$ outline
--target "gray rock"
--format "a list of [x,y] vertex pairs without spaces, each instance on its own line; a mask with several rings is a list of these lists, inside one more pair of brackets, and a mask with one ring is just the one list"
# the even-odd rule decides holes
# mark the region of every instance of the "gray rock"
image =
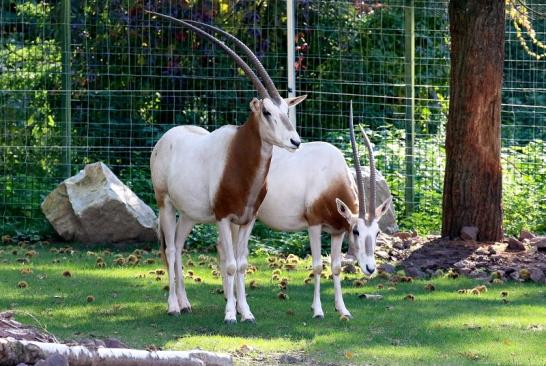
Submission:
[[518,252],[525,251],[526,249],[524,245],[518,240],[512,237],[510,237],[508,241],[507,250],[512,251]]
[[[379,222],[380,229],[387,234],[393,234],[399,230],[396,220],[396,214],[393,201],[392,200],[388,210]],[[377,188],[376,193],[376,203],[379,205],[392,196],[386,181],[381,173],[376,169],[377,172],[376,177]],[[370,176],[370,171],[369,167],[362,166],[361,168],[363,177],[365,191],[369,192]],[[350,168],[356,183],[356,174],[354,168]]]
[[46,359],[38,361],[35,365],[36,366],[69,366],[68,359],[64,356],[57,353],[49,355]]
[[405,249],[404,244],[402,240],[396,237],[393,237],[393,245],[392,243],[393,248],[395,248],[401,250]]
[[522,230],[520,231],[519,240],[522,241],[526,239],[530,240],[536,237],[534,234],[529,231],[525,230]]
[[532,239],[531,238],[530,243],[533,245],[540,251],[546,251],[546,237],[537,237]]
[[534,269],[530,269],[530,279],[535,282],[538,283],[545,283],[546,277],[544,273],[541,269],[537,268],[532,268]]
[[76,175],[63,181],[59,186],[46,197],[41,206],[42,211],[60,236],[69,241],[77,241],[85,243],[108,243],[142,241],[157,241],[156,229],[157,219],[152,209],[133,193],[126,185],[121,182],[105,164],[99,162],[87,165]]
[[415,267],[409,267],[405,268],[406,275],[411,277],[418,278],[426,278],[427,276],[427,274],[419,269]]
[[473,241],[477,240],[477,235],[478,237],[479,230],[477,227],[473,226],[464,226],[461,230],[460,236],[462,240],[469,241]]
[[379,265],[378,269],[380,272],[393,273],[395,272],[395,266],[389,263],[381,263],[383,264]]

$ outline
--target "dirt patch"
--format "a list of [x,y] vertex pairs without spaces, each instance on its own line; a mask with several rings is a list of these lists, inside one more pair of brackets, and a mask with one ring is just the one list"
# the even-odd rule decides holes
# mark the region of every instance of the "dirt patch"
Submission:
[[[539,283],[546,283],[546,252],[540,246],[542,238],[524,239],[515,247],[513,238],[508,238],[502,242],[490,243],[482,243],[474,241],[449,240],[434,236],[420,237],[407,233],[402,233],[397,236],[380,236],[376,256],[378,260],[402,267],[408,276],[426,278],[449,271],[473,278],[499,280],[533,281]],[[518,248],[516,252],[513,248]]]

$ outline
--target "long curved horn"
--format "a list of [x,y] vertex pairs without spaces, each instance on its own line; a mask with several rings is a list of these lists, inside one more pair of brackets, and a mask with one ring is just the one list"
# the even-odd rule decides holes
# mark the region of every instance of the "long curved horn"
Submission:
[[260,80],[244,60],[243,60],[230,48],[221,41],[197,27],[182,20],[174,18],[174,17],[146,10],[144,10],[146,13],[160,17],[171,21],[190,29],[198,35],[211,41],[222,49],[231,57],[250,79],[261,98],[270,98],[269,93]]
[[274,83],[261,62],[247,45],[231,34],[221,29],[211,25],[191,20],[186,20],[186,22],[199,26],[203,27],[212,31],[218,32],[239,46],[246,56],[250,59],[251,63],[256,69],[258,75],[264,83],[267,90],[274,100],[279,100],[280,102],[281,97]]
[[358,153],[357,148],[354,131],[353,117],[353,113],[352,100],[350,102],[349,126],[350,128],[350,137],[353,155],[353,161],[355,169],[356,175],[358,193],[359,209],[359,218],[365,218],[365,212],[364,189],[362,175]]
[[375,218],[376,200],[376,177],[375,162],[372,147],[369,139],[362,126],[363,125],[359,125],[362,134],[368,151],[370,164],[370,173],[369,206],[368,211],[369,209],[369,220],[371,221]]

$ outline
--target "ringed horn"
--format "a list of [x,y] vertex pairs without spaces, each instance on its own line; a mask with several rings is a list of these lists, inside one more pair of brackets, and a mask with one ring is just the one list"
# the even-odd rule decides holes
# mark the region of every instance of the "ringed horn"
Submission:
[[[352,99],[350,105],[350,109],[349,122],[351,143],[353,155],[353,160],[355,167],[357,182],[359,205],[359,217],[365,219],[366,219],[366,213],[364,197],[364,188],[362,175],[354,131],[353,116]],[[368,152],[370,163],[370,184],[368,204],[368,215],[367,219],[369,223],[375,218],[376,198],[376,179],[375,162],[370,141],[361,124],[359,126]]]
[[[168,15],[145,10],[146,13],[168,20],[181,25],[191,30],[201,37],[210,40],[221,48],[231,57],[250,79],[262,99],[267,98],[271,98],[276,102],[280,99],[280,95],[262,64],[250,49],[241,41],[232,35],[220,29],[204,23],[188,20],[181,20]],[[258,73],[265,83],[267,87],[266,89],[260,79],[242,58],[220,40],[209,34],[198,27],[203,27],[217,32],[225,36],[236,43],[250,59],[252,64],[256,67]]]
[[264,83],[267,90],[272,97],[272,98],[276,103],[280,101],[281,97],[271,78],[267,72],[262,64],[253,52],[244,43],[234,36],[227,32],[221,29],[211,25],[191,20],[186,20],[187,23],[193,24],[216,32],[221,34],[241,48],[244,53],[250,60],[252,65],[257,69],[258,75]]

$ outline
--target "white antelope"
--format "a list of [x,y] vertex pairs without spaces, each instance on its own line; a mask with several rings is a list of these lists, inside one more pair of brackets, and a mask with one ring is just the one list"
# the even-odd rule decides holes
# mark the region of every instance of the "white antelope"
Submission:
[[[223,270],[226,292],[225,323],[235,323],[237,310],[241,315],[243,321],[255,321],[244,296],[244,276],[247,266],[247,242],[255,220],[256,213],[267,192],[266,181],[274,145],[293,152],[300,146],[300,137],[288,119],[288,108],[302,102],[306,96],[283,99],[262,65],[250,49],[235,37],[215,27],[194,21],[184,21],[157,13],[148,12],[182,25],[219,46],[231,57],[252,81],[262,100],[254,98],[250,103],[251,112],[246,122],[240,126],[225,126],[210,133],[202,128],[194,126],[178,126],[167,131],[154,147],[150,162],[152,181],[159,210],[159,231],[162,250],[168,266],[169,282],[168,313],[174,315],[192,310],[184,286],[181,252],[187,237],[196,223],[217,223],[219,235],[219,245],[224,263]],[[219,33],[235,43],[244,52],[256,69],[260,79],[232,49],[202,29]],[[232,239],[231,224],[239,231],[236,243]],[[237,289],[237,301],[235,297],[234,285]],[[176,223],[176,211],[180,217]]]
[[370,163],[370,187],[367,213],[365,207],[363,182],[354,134],[352,106],[351,102],[349,123],[353,157],[357,177],[356,188],[353,177],[341,151],[329,143],[321,142],[303,143],[293,155],[275,147],[268,177],[268,192],[258,212],[258,218],[269,227],[277,230],[292,232],[308,229],[311,248],[315,288],[312,307],[315,318],[324,318],[320,297],[320,282],[322,269],[320,232],[324,231],[331,234],[331,264],[335,293],[335,308],[343,316],[352,317],[345,305],[342,297],[340,276],[341,270],[341,247],[345,233],[349,234],[349,240],[355,244],[358,263],[364,273],[370,276],[376,269],[374,254],[377,237],[380,231],[378,221],[388,209],[391,199],[388,199],[376,208],[376,198],[375,163],[370,142],[365,132],[361,129],[369,155]]

